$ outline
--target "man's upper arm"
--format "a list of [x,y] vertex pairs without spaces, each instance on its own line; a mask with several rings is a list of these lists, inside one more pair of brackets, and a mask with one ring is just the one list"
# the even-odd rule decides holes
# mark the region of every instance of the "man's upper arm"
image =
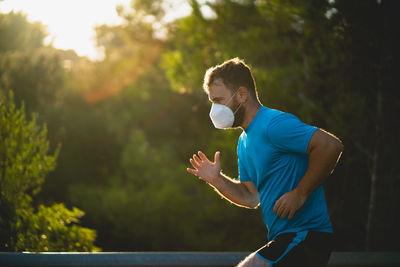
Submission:
[[307,154],[310,154],[312,150],[319,146],[322,147],[326,147],[333,146],[339,150],[343,150],[343,146],[341,142],[338,138],[331,134],[323,130],[319,129],[317,130],[316,130],[312,136],[308,145],[307,152]]

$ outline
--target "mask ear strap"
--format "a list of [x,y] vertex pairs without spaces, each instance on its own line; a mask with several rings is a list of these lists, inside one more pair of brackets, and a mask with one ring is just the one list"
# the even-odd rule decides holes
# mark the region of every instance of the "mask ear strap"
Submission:
[[228,105],[235,95],[236,95],[237,91],[234,92],[234,93],[225,105]]
[[235,111],[234,114],[236,114],[236,113],[242,105],[244,103],[240,103],[238,107]]

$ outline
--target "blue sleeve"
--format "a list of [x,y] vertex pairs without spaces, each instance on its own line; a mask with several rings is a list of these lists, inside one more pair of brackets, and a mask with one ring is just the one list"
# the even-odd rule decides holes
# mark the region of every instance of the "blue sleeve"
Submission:
[[239,175],[238,179],[242,182],[251,181],[251,180],[245,166],[245,164],[243,160],[240,160],[242,151],[241,147],[242,145],[242,141],[240,137],[239,139],[237,148],[238,164],[238,171]]
[[306,154],[309,142],[311,138],[314,133],[318,128],[308,125],[299,120],[296,116],[288,113],[282,113],[271,120],[268,126],[266,134],[270,142],[281,151],[286,152],[292,152]]
[[238,165],[239,177],[239,181],[244,182],[251,181],[251,180],[246,169],[244,164],[241,162],[239,156],[238,159]]

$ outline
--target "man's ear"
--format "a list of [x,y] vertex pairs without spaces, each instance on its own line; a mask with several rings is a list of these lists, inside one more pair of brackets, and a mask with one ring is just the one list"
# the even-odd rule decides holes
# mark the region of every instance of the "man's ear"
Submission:
[[248,92],[246,87],[242,86],[240,86],[237,91],[238,91],[239,101],[243,103],[247,101],[249,96],[248,97]]

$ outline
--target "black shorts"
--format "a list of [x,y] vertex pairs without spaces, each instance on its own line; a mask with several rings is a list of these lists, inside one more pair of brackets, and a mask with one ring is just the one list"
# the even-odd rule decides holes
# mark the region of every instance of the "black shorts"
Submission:
[[256,252],[259,257],[268,262],[271,263],[271,267],[283,267],[296,266],[319,267],[327,265],[333,244],[333,234],[325,232],[313,231],[306,232],[294,233],[284,233],[279,235],[273,240],[261,248]]

